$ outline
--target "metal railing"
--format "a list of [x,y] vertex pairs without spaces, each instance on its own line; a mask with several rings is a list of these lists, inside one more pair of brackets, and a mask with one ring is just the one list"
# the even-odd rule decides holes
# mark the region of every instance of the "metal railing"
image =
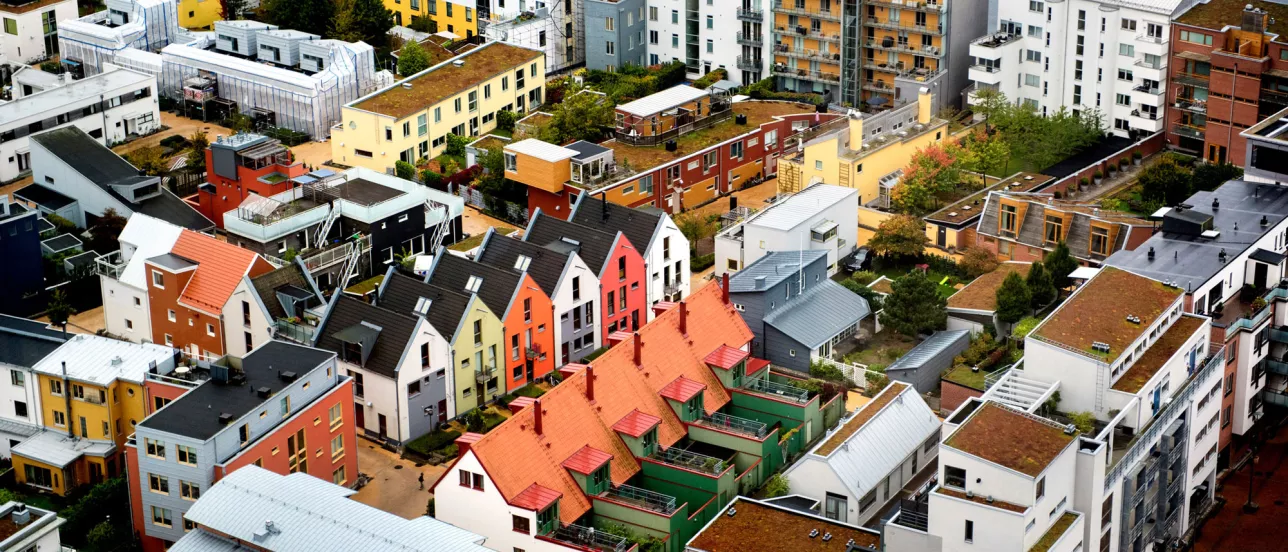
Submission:
[[864,25],[877,28],[896,30],[905,30],[925,34],[942,35],[942,29],[938,27],[930,27],[926,25],[920,25],[913,23],[907,23],[900,21],[881,20],[874,17],[864,17]]
[[716,475],[722,473],[726,467],[726,461],[701,454],[692,452],[675,447],[671,447],[654,453],[651,458],[663,463],[687,469]]
[[775,398],[787,400],[802,404],[807,403],[810,398],[808,391],[789,385],[781,384],[762,379],[751,379],[744,382],[743,389]]
[[990,389],[1000,381],[1010,372],[1020,366],[1019,363],[1015,366],[995,371],[986,375],[985,378],[985,390]]
[[619,552],[625,552],[629,547],[629,543],[626,538],[613,535],[590,527],[568,524],[559,527],[548,536],[553,540],[576,545],[580,548],[593,550]]
[[611,487],[605,491],[604,496],[648,510],[668,515],[676,510],[676,498],[668,495],[629,485],[624,484],[616,487]]
[[704,118],[679,126],[660,134],[646,136],[642,135],[634,135],[618,130],[614,135],[619,142],[640,146],[654,146],[688,133],[708,128],[734,117],[734,112],[729,103],[718,104],[713,102],[711,106],[712,112]]
[[316,326],[312,326],[305,324],[298,324],[285,319],[275,321],[275,326],[276,330],[275,337],[287,339],[295,342],[304,344],[311,343],[313,335],[316,330]]
[[95,266],[96,273],[118,280],[127,263],[123,258],[122,252],[119,250],[101,256],[96,259]]
[[826,51],[811,49],[795,48],[785,44],[777,44],[773,47],[775,53],[788,57],[819,60],[834,63],[840,63],[840,52]]
[[888,84],[884,81],[880,80],[865,80],[863,83],[862,88],[866,90],[882,93],[893,94],[894,92],[894,88],[893,84]]
[[753,9],[740,7],[736,11],[736,17],[740,20],[755,22],[761,22],[764,18],[764,11],[757,9]]
[[738,56],[736,60],[736,65],[740,70],[749,71],[761,71],[764,66],[764,58],[744,58],[744,56]]
[[1001,32],[984,36],[971,41],[971,45],[977,45],[986,48],[997,48],[1020,39],[1023,35]]
[[1169,38],[1166,34],[1159,36],[1153,36],[1143,33],[1136,37],[1136,41],[1142,42],[1159,44],[1163,44],[1169,42]]
[[841,22],[841,15],[839,11],[801,8],[794,5],[789,5],[780,1],[773,2],[773,10],[780,13],[803,16],[815,19]]
[[836,43],[840,43],[842,38],[840,34],[827,34],[820,31],[814,31],[802,26],[791,27],[784,26],[775,28],[775,32],[793,36],[797,36]]
[[476,383],[484,383],[491,379],[495,375],[496,371],[496,367],[489,367],[480,369],[476,373]]
[[1191,138],[1203,139],[1205,135],[1205,128],[1191,125],[1181,124],[1175,124],[1172,128],[1172,133]]
[[1153,95],[1158,95],[1162,93],[1162,89],[1158,87],[1145,84],[1141,84],[1133,87],[1132,91]]
[[939,2],[928,2],[917,0],[910,0],[906,1],[900,0],[867,0],[867,3],[876,5],[889,6],[917,11],[930,12],[934,13],[946,11],[947,7]]
[[1288,330],[1271,327],[1269,333],[1269,340],[1276,343],[1288,343]]
[[969,67],[969,68],[977,71],[981,71],[987,73],[995,73],[999,72],[1002,68],[995,66],[980,65],[976,64]]
[[1143,59],[1136,60],[1133,64],[1137,67],[1162,71],[1166,70],[1167,66],[1166,62],[1161,61],[1157,63],[1150,63]]
[[910,42],[900,42],[896,40],[869,40],[865,42],[865,46],[872,49],[898,52],[931,57],[939,57],[942,53],[942,49],[935,46],[928,46],[914,45]]
[[754,34],[746,33],[740,31],[736,35],[736,42],[742,45],[759,46],[763,46],[764,41],[763,36]]
[[836,74],[797,68],[794,69],[790,67],[779,65],[774,65],[771,72],[776,75],[800,79],[832,83],[840,83],[840,75]]
[[1204,75],[1196,73],[1186,72],[1179,72],[1172,76],[1172,80],[1177,84],[1207,88],[1210,81],[1209,75]]
[[768,427],[765,423],[717,412],[712,414],[702,416],[700,423],[705,426],[730,432],[739,433],[761,439],[767,435]]

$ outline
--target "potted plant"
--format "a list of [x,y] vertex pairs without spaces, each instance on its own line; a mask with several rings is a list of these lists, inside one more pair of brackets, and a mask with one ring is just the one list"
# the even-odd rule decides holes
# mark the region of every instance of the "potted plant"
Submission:
[[1132,158],[1133,164],[1139,166],[1142,161],[1142,153],[1138,150],[1133,150],[1132,154]]
[[1118,164],[1120,171],[1125,171],[1129,163],[1128,159],[1124,157],[1119,160]]
[[1083,177],[1079,179],[1079,186],[1080,188],[1084,188],[1088,186],[1090,182],[1088,178],[1084,177]]
[[1117,165],[1111,162],[1106,165],[1107,174],[1111,177],[1117,172]]
[[1093,175],[1093,180],[1096,185],[1099,185],[1102,181],[1104,176],[1101,170],[1097,169]]

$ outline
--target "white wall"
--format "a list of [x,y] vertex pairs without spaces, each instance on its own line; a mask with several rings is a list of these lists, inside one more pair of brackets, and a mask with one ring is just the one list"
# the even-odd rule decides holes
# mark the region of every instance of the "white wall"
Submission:
[[[471,450],[448,470],[434,489],[437,519],[486,537],[485,546],[493,550],[507,552],[517,549],[542,552],[568,552],[569,548],[553,544],[512,530],[512,515],[528,517],[530,530],[535,532],[537,526],[535,512],[513,507],[507,503],[474,454]],[[458,485],[461,470],[474,474],[482,474],[484,480],[483,491]]]
[[[754,217],[742,224],[743,239],[739,241],[727,237],[727,231],[717,235],[715,245],[715,275],[719,277],[728,272],[728,259],[739,259],[738,269],[744,268],[771,251],[819,250],[828,250],[829,275],[835,274],[838,261],[856,249],[858,229],[858,192],[852,195],[853,201],[841,201],[801,220],[794,228],[785,231],[758,226]],[[811,229],[826,221],[834,222],[838,225],[836,238],[823,243],[811,241]]]
[[[685,32],[686,2],[682,0],[646,0],[646,6],[647,30],[658,32],[658,44],[649,43],[650,35],[647,31],[645,38],[647,45],[646,55],[652,64],[652,56],[656,55],[659,63],[666,63],[675,60],[683,62],[686,60],[685,47],[686,36]],[[678,47],[672,47],[672,35],[678,36]],[[672,23],[672,11],[678,13],[678,23]],[[657,14],[657,20],[652,20],[652,8],[656,8]],[[733,13],[733,6],[729,6],[729,10]]]
[[[249,277],[243,276],[242,280],[235,289],[221,311],[225,354],[241,357],[248,353],[254,348],[272,339],[273,324],[252,285]],[[250,326],[243,324],[242,301],[250,303]],[[248,331],[252,337],[252,348],[247,350],[244,335]]]
[[12,35],[0,30],[0,57],[7,58],[10,62],[26,63],[47,57],[45,46],[42,18],[46,12],[54,12],[55,21],[60,21],[78,18],[77,2],[66,0],[40,9],[33,10],[23,13],[14,13],[0,10],[0,18],[17,20],[17,35]]
[[[572,261],[567,265],[552,297],[555,317],[553,324],[555,333],[556,367],[568,363],[563,357],[561,348],[564,338],[562,326],[562,315],[571,311],[575,308],[584,308],[585,303],[594,303],[600,296],[600,281],[598,277],[579,256],[574,255]],[[596,316],[594,323],[594,348],[597,349],[602,346],[602,333],[599,329],[603,322],[598,309],[591,307]],[[580,301],[573,300],[572,278],[580,276]]]
[[362,378],[363,390],[361,397],[355,395],[355,409],[363,409],[363,417],[364,425],[358,429],[364,429],[373,434],[379,434],[379,415],[383,414],[387,420],[386,433],[391,437],[395,437],[397,415],[394,410],[397,398],[395,382],[389,378],[340,359],[338,363],[347,375],[361,374]]
[[[7,420],[27,425],[38,426],[43,425],[41,413],[40,395],[35,388],[38,383],[35,375],[29,368],[0,363],[0,378],[4,379],[0,383],[0,419]],[[10,440],[25,440],[24,436],[0,433],[0,457],[8,458],[10,454]],[[22,417],[17,415],[15,402],[26,403],[26,416]],[[14,373],[20,374],[23,379],[23,385],[12,385]]]
[[[37,143],[31,142],[30,151],[34,181],[77,200],[83,211],[100,217],[109,207],[123,216],[128,217],[133,211],[105,191],[97,184],[75,170],[62,159]],[[94,116],[86,119],[96,119]]]
[[[660,229],[653,238],[652,244],[631,244],[637,247],[648,247],[645,260],[649,274],[647,288],[647,297],[650,307],[664,298],[665,283],[663,279],[665,265],[671,267],[671,278],[674,282],[678,276],[681,299],[688,296],[691,292],[690,281],[689,242],[669,216],[663,216]],[[668,237],[670,245],[670,257],[665,259],[663,244]],[[647,320],[652,320],[654,316],[653,310],[649,307]],[[677,263],[680,268],[676,270]]]
[[[445,378],[454,373],[452,362],[450,345],[434,327],[422,318],[417,321],[415,332],[410,343],[404,350],[398,372],[397,398],[399,405],[397,409],[399,422],[396,438],[401,441],[413,439],[424,433],[413,434],[413,416],[422,420],[425,416],[423,411],[411,412],[407,390],[409,384],[426,377],[430,378],[428,386],[422,381],[421,394],[430,393],[429,385],[444,385],[452,381]],[[447,387],[446,398],[448,402],[447,419],[455,418],[455,387]],[[427,367],[421,366],[420,351],[421,345],[429,343],[430,362]],[[434,376],[435,372],[441,369],[445,371],[444,379],[439,379]],[[421,420],[417,420],[416,425],[424,425]]]
[[[149,301],[146,291],[138,289],[116,279],[103,275],[99,275],[104,306],[105,329],[110,334],[136,343],[151,343],[151,336]],[[127,327],[127,319],[132,327]]]

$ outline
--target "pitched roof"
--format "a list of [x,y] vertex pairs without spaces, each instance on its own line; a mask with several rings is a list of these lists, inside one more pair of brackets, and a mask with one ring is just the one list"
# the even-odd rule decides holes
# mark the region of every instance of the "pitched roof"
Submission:
[[[798,276],[802,266],[807,266],[827,256],[827,250],[771,251],[744,268],[730,275],[730,293],[762,291],[771,288],[786,279]],[[757,287],[756,279],[764,276],[765,280],[761,287]]]
[[643,210],[628,207],[584,193],[577,203],[569,220],[577,224],[605,232],[621,231],[633,245],[642,251],[648,248],[660,224],[661,219],[665,214],[657,210]]
[[1013,409],[992,401],[986,401],[945,441],[944,445],[1013,470],[1036,477],[1075,440],[1076,434],[1065,433],[1065,428],[1047,419]]
[[29,368],[59,347],[67,339],[59,332],[49,330],[45,324],[11,316],[0,314],[0,363],[9,365]]
[[[1031,196],[1000,192],[990,192],[976,227],[979,233],[988,236],[999,237],[998,217],[1002,199],[1024,203],[1028,205],[1020,222],[1018,234],[1013,237],[1002,237],[1034,248],[1049,249],[1055,247],[1045,237],[1045,222],[1048,214],[1064,218],[1067,214],[1067,227],[1063,229],[1063,239],[1074,257],[1099,262],[1103,259],[1090,256],[1092,232],[1091,227],[1092,220],[1122,227],[1145,226],[1152,224],[1130,213],[1106,210],[1067,200],[1039,200]],[[1110,253],[1126,248],[1129,232],[1120,230],[1109,248]]]
[[721,345],[741,347],[753,338],[750,331],[732,306],[722,303],[719,286],[707,285],[687,298],[689,327],[701,327],[704,331],[681,335],[678,329],[678,309],[669,309],[641,328],[638,333],[642,346],[642,367],[634,364],[634,343],[626,342],[615,346],[594,361],[596,401],[592,404],[585,396],[586,370],[577,371],[540,398],[543,420],[543,435],[536,435],[533,426],[534,406],[526,407],[469,447],[481,462],[501,495],[510,501],[534,483],[563,493],[559,515],[564,522],[572,523],[590,509],[591,504],[561,462],[587,445],[612,455],[611,480],[618,485],[641,471],[636,459],[612,427],[635,410],[661,420],[658,430],[659,444],[667,448],[686,436],[687,429],[659,393],[663,386],[681,376],[705,384],[704,407],[710,413],[729,403],[729,395],[711,369],[704,364],[704,357]]
[[344,344],[335,334],[365,322],[382,328],[363,368],[394,379],[402,355],[415,332],[416,320],[407,310],[401,312],[369,304],[352,296],[340,294],[315,332],[317,338],[316,347],[341,354]]
[[544,246],[551,244],[566,244],[572,246],[580,257],[596,275],[601,274],[604,265],[611,253],[618,232],[606,232],[572,223],[541,213],[533,219],[529,229],[524,237],[524,241]]
[[843,424],[823,442],[810,453],[827,457],[851,436],[861,429],[879,413],[887,405],[892,402],[911,386],[905,383],[895,381],[891,383],[869,402],[855,412],[855,415]]
[[446,339],[450,342],[454,340],[462,319],[470,303],[471,296],[417,280],[396,272],[382,285],[378,304],[384,308],[409,315],[413,313],[419,299],[423,297],[431,300],[430,308],[424,318]]
[[[220,312],[242,279],[247,275],[256,276],[272,268],[255,253],[209,236],[185,229],[179,236],[170,252],[198,263],[198,267],[180,296],[180,302],[207,312]],[[252,268],[257,264],[261,264],[261,269]]]
[[121,243],[129,245],[135,248],[132,256],[119,277],[120,281],[139,289],[146,289],[146,281],[144,265],[145,260],[171,251],[182,233],[183,229],[164,220],[137,213],[129,218],[118,239]]
[[[816,515],[794,510],[739,495],[705,527],[689,541],[686,549],[703,552],[743,552],[753,550],[764,550],[806,552],[855,552],[881,549],[881,534],[876,531],[832,520]],[[824,539],[827,534],[832,538]]]
[[534,483],[514,498],[511,502],[513,506],[537,512],[544,510],[564,495],[562,493]]
[[816,283],[765,317],[764,321],[790,338],[806,346],[813,348],[822,344],[850,326],[856,324],[871,313],[869,305],[865,299],[832,280],[826,279]]
[[476,292],[481,300],[499,317],[504,316],[516,294],[523,274],[512,269],[505,269],[482,263],[475,262],[463,257],[448,254],[439,256],[429,276],[428,283],[463,294],[471,293],[465,289],[473,276],[482,281]]
[[691,380],[681,375],[661,389],[658,393],[663,397],[681,402],[685,402],[702,393],[706,386],[702,383]]
[[810,217],[833,205],[851,199],[857,209],[858,203],[858,194],[857,189],[820,183],[809,186],[784,200],[778,201],[761,211],[745,223],[750,225],[781,230],[789,230],[803,223]]
[[273,319],[284,318],[286,313],[281,303],[276,296],[276,290],[285,288],[289,286],[306,292],[319,302],[322,300],[300,266],[294,262],[290,262],[285,266],[251,278],[252,286],[269,312]]
[[562,462],[562,466],[566,468],[585,475],[589,475],[597,469],[612,459],[611,455],[587,445]]
[[163,345],[135,343],[94,335],[78,334],[69,337],[67,341],[32,366],[33,371],[52,376],[62,376],[64,361],[66,364],[66,376],[71,379],[99,385],[106,385],[118,380],[142,384],[152,363],[156,363],[161,374],[167,373],[174,368],[175,349]]
[[899,370],[916,370],[942,355],[953,357],[965,350],[970,340],[970,330],[963,329],[937,331],[886,367],[887,372]]
[[948,308],[988,311],[994,311],[996,304],[996,293],[1007,276],[1012,272],[1016,272],[1022,277],[1026,277],[1031,267],[1031,263],[1025,263],[1008,261],[1000,264],[996,269],[980,276],[959,290],[947,299]]
[[704,359],[707,364],[724,369],[730,369],[742,361],[749,357],[749,353],[740,349],[723,345],[711,353]]
[[551,250],[534,243],[529,243],[512,237],[493,234],[476,256],[476,260],[487,265],[500,268],[514,268],[516,259],[521,255],[526,256],[531,260],[527,272],[547,295],[553,295],[571,254]]
[[641,436],[649,430],[655,427],[661,422],[660,418],[637,410],[632,411],[612,425],[612,430],[637,438]]
[[[1160,282],[1116,268],[1105,267],[1077,291],[1040,325],[1031,334],[1090,355],[1101,356],[1091,348],[1094,341],[1110,345],[1109,358],[1116,359],[1126,348],[1143,334],[1182,294],[1184,290],[1167,286]],[[1128,320],[1128,316],[1139,317],[1139,323]]]
[[1194,316],[1184,315],[1179,318],[1156,340],[1150,346],[1122,376],[1112,384],[1112,389],[1129,393],[1137,393],[1193,335],[1198,328],[1204,325],[1206,319]]

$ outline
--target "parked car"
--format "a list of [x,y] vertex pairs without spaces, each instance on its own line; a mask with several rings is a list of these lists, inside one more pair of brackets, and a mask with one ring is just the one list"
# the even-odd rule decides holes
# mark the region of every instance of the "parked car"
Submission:
[[864,246],[859,248],[853,253],[848,256],[842,261],[842,265],[847,272],[852,273],[867,269],[870,265],[871,261],[871,248]]

